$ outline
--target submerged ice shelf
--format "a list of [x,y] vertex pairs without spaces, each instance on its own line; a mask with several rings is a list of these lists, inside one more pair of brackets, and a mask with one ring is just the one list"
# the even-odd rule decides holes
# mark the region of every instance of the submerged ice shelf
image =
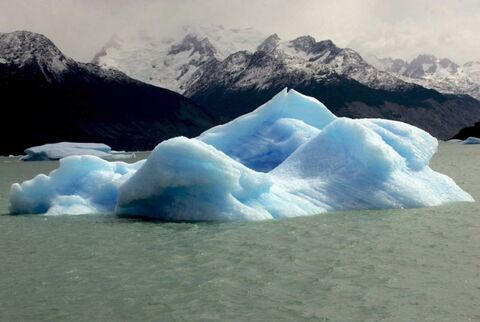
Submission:
[[14,214],[36,213],[43,214],[78,214],[112,212],[120,214],[169,220],[256,220],[302,216],[337,210],[423,207],[458,201],[473,201],[472,197],[455,184],[451,178],[431,170],[428,163],[437,149],[437,140],[424,131],[404,123],[380,119],[359,119],[337,118],[321,102],[294,91],[285,89],[259,108],[226,124],[212,128],[196,138],[177,137],[160,143],[146,160],[131,164],[120,162],[109,162],[93,156],[73,156],[61,160],[59,168],[48,175],[41,174],[26,182],[11,185],[10,212]]

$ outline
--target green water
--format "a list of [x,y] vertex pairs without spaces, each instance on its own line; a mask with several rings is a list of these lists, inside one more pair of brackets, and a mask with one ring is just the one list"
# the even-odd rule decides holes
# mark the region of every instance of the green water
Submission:
[[[480,321],[480,206],[477,202],[453,204],[441,207],[405,210],[341,212],[279,221],[220,223],[162,223],[134,221],[103,215],[47,217],[0,215],[0,321],[110,321],[425,321]],[[480,147],[442,142],[439,152],[431,163],[433,168],[451,176],[476,199],[480,201]],[[23,180],[56,167],[56,162],[23,163],[0,158],[0,213],[7,212],[9,187],[12,181]]]

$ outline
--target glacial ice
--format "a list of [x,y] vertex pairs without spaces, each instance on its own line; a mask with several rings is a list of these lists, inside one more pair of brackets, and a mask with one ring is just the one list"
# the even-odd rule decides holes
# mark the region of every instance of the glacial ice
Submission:
[[474,137],[469,137],[463,141],[463,144],[480,144],[480,138]]
[[103,158],[120,159],[127,159],[132,158],[135,154],[122,152],[114,151],[108,145],[101,143],[88,143],[66,142],[61,142],[57,143],[46,144],[39,146],[31,147],[25,150],[26,155],[21,160],[29,161],[57,160],[68,156],[79,155],[91,155]]
[[336,118],[324,105],[317,100],[303,95],[293,90],[289,92],[285,89],[268,102],[252,112],[242,116],[226,124],[214,127],[201,134],[198,139],[212,146],[252,169],[257,171],[268,172],[279,164],[302,144],[320,132],[320,130]]
[[48,175],[40,175],[26,182],[12,185],[10,198],[12,214],[28,213],[71,214],[113,212],[117,214],[168,220],[258,220],[309,215],[338,210],[423,207],[458,201],[473,201],[472,197],[457,186],[452,179],[429,168],[428,164],[437,149],[437,140],[424,131],[404,123],[380,119],[358,119],[338,118],[318,101],[286,88],[258,109],[226,124],[212,128],[196,138],[177,137],[160,143],[146,160],[131,164],[120,162],[109,162],[93,156],[78,156],[61,159],[59,168]]
[[49,175],[39,174],[34,179],[26,181],[21,184],[12,184],[10,198],[10,212],[17,214],[31,214],[44,213],[52,215],[63,214],[78,214],[110,212],[114,209],[117,196],[118,187],[130,176],[142,166],[144,160],[131,164],[119,161],[110,162],[95,156],[87,155],[83,156],[72,156],[61,159],[59,168],[53,171]]

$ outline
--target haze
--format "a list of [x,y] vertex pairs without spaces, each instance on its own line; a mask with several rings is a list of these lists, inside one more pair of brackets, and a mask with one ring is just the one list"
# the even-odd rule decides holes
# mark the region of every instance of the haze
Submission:
[[480,18],[480,4],[478,0],[394,0],[390,1],[374,0],[339,0],[335,1],[303,0],[248,0],[244,1],[214,0],[197,1],[193,0],[86,0],[82,1],[66,0],[23,0],[0,0],[0,32],[27,30],[42,33],[54,41],[64,53],[80,61],[89,61],[115,33],[125,29],[147,29],[167,33],[175,26],[186,24],[221,24],[227,27],[253,27],[267,33],[277,33],[281,38],[290,39],[308,33],[319,40],[331,39],[340,47],[350,47],[365,55],[387,56],[409,59],[423,53],[431,53],[439,57],[447,57],[459,63],[480,59],[480,34],[477,29]]

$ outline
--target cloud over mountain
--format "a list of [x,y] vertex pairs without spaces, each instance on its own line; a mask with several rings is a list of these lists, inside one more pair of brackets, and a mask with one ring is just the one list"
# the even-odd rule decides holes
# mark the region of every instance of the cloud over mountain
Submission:
[[154,29],[159,32],[167,31],[177,25],[188,23],[203,23],[224,24],[230,27],[253,27],[269,34],[276,33],[283,38],[293,38],[301,34],[310,34],[319,39],[331,39],[343,47],[353,47],[363,55],[374,54],[380,57],[390,56],[411,59],[419,53],[432,53],[438,56],[448,57],[460,63],[479,59],[480,45],[480,35],[477,31],[480,18],[480,7],[477,0],[426,0],[421,2],[412,0],[395,1],[368,0],[362,1],[349,0],[329,1],[305,0],[294,1],[282,0],[234,1],[210,0],[206,1],[175,0],[87,0],[83,1],[65,0],[23,1],[5,0],[0,3],[0,31],[6,32],[21,29],[32,30],[47,35],[69,55],[82,61],[89,61],[98,50],[112,35],[125,27],[135,29]]

